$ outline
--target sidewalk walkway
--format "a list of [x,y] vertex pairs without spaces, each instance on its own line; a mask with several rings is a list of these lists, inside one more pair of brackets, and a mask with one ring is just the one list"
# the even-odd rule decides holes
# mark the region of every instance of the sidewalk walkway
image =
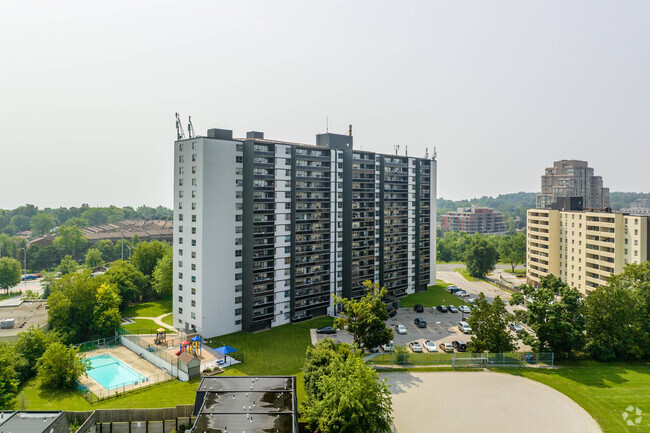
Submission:
[[141,316],[133,317],[133,319],[146,319],[154,321],[157,324],[169,330],[176,331],[174,327],[167,324],[162,321],[162,318],[172,314],[171,312],[169,313],[163,314],[157,317],[143,317]]

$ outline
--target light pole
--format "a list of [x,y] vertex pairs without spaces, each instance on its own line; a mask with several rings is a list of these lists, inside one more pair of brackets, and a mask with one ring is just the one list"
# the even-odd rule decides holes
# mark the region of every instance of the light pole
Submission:
[[24,254],[24,273],[23,271],[24,276],[23,277],[25,285],[27,285],[26,270],[26,254],[27,248],[23,248]]
[[129,253],[129,261],[131,258],[131,252],[133,248],[132,246],[128,245],[126,245],[128,249]]

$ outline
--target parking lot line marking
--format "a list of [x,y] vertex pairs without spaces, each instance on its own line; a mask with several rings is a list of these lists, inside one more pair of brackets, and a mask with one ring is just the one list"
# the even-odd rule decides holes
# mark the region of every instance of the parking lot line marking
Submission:
[[422,335],[424,335],[417,326],[415,326],[412,322],[411,324],[415,330],[419,332]]

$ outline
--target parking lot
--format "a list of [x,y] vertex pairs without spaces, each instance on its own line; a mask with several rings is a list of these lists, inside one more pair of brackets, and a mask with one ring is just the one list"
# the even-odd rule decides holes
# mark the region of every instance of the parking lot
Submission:
[[[458,329],[458,323],[466,318],[470,315],[459,312],[455,313],[448,312],[442,313],[429,307],[422,313],[417,313],[411,309],[401,308],[398,311],[396,316],[388,320],[387,324],[395,333],[393,340],[395,345],[406,346],[409,342],[417,340],[421,342],[425,340],[432,340],[439,344],[443,342],[450,342],[454,340],[458,340],[467,343],[472,336],[464,334]],[[395,332],[395,325],[400,324],[405,326],[407,330],[407,334],[401,335]],[[418,317],[424,319],[427,323],[426,328],[420,328],[415,325],[414,320]]]

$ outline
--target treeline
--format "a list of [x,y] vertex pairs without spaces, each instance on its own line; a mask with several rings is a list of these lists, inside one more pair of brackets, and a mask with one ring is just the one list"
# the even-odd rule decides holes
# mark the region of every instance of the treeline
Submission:
[[492,235],[488,236],[479,234],[470,235],[465,232],[449,232],[443,233],[438,230],[437,239],[437,248],[436,255],[439,262],[452,262],[466,263],[469,256],[477,255],[477,251],[473,247],[482,246],[481,253],[488,256],[490,262],[510,264],[513,268],[517,265],[525,263],[526,251],[526,238],[524,233],[511,234],[507,235]]
[[[519,193],[501,194],[496,197],[486,196],[465,200],[454,201],[439,198],[437,202],[437,210],[438,220],[441,215],[450,211],[454,211],[462,207],[469,207],[473,205],[492,208],[502,213],[505,217],[507,222],[512,218],[508,227],[514,224],[514,218],[519,217],[521,222],[516,228],[523,227],[525,224],[527,209],[535,208],[536,204],[536,192],[517,192]],[[650,193],[618,192],[610,192],[610,207],[614,210],[619,210],[623,208],[628,208],[634,200],[642,198],[650,198]]]
[[0,409],[10,409],[20,385],[36,375],[40,387],[52,391],[63,389],[73,389],[76,384],[76,380],[86,372],[89,367],[89,361],[81,357],[78,350],[63,343],[61,335],[54,331],[46,333],[33,327],[20,333],[15,343],[11,344],[0,342]]
[[64,225],[74,225],[78,227],[82,227],[129,219],[172,219],[173,214],[172,210],[161,206],[154,208],[146,206],[141,206],[136,209],[132,207],[118,207],[114,206],[104,207],[91,207],[87,204],[83,204],[79,207],[64,208],[66,207],[40,209],[34,205],[28,204],[12,210],[6,210],[0,209],[0,232],[12,236],[19,232],[31,230],[33,236],[39,236],[48,233],[56,227]]
[[522,293],[515,293],[510,302],[513,305],[526,303],[527,311],[516,311],[520,319],[531,327],[535,334],[524,339],[524,343],[531,345],[536,352],[553,352],[560,357],[570,357],[583,352],[601,361],[650,359],[650,261],[639,264],[628,264],[621,274],[611,276],[607,286],[601,286],[590,293],[583,299],[578,291],[552,275],[543,278],[539,287],[522,286]]

